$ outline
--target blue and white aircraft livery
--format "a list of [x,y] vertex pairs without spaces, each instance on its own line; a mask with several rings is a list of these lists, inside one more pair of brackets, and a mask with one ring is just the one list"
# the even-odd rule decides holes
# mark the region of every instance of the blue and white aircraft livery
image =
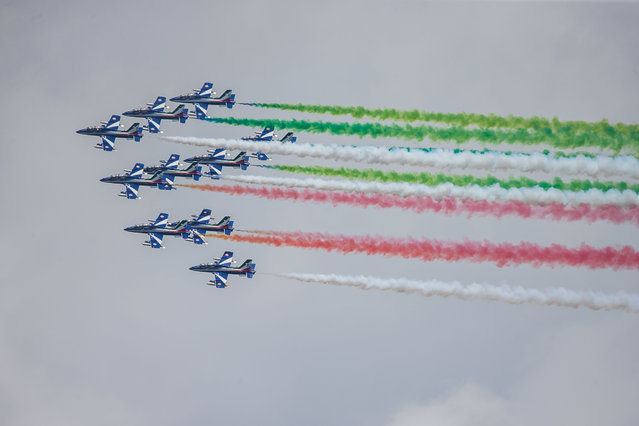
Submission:
[[245,151],[239,153],[234,159],[226,159],[226,150],[222,148],[219,148],[212,151],[209,149],[208,154],[204,155],[191,157],[184,160],[185,162],[202,164],[209,166],[209,173],[204,173],[214,179],[218,179],[223,167],[232,167],[239,168],[243,170],[247,169],[249,165],[249,156]]
[[226,106],[228,108],[232,108],[235,103],[235,94],[232,93],[232,90],[227,90],[221,95],[215,98],[211,97],[213,84],[209,82],[205,82],[200,90],[194,89],[192,93],[178,96],[169,99],[174,102],[189,103],[194,104],[195,110],[195,117],[199,119],[203,119],[208,117],[207,112],[208,105]]
[[176,236],[180,236],[184,239],[188,238],[190,233],[187,229],[188,220],[183,220],[172,223],[168,223],[168,213],[160,213],[156,220],[152,223],[131,226],[123,229],[128,232],[139,233],[145,233],[149,235],[149,240],[142,243],[143,245],[152,247],[153,248],[163,248],[162,241],[164,235]]
[[[271,126],[267,126],[260,132],[255,132],[255,135],[250,137],[242,137],[241,140],[254,141],[272,141],[274,137],[278,137],[274,132],[274,128]],[[293,132],[288,132],[278,141],[283,143],[288,142],[295,143],[297,138],[295,137]]]
[[116,138],[134,139],[137,143],[140,141],[143,135],[139,123],[135,123],[127,130],[119,130],[120,124],[120,115],[112,115],[108,122],[101,122],[102,126],[87,127],[76,131],[76,133],[81,134],[95,136],[100,136],[102,140],[101,144],[96,145],[95,147],[103,149],[105,151],[113,151]]
[[165,111],[166,107],[166,97],[159,96],[153,104],[147,104],[148,108],[135,109],[123,113],[123,115],[133,117],[146,118],[148,123],[147,127],[145,129],[152,133],[160,133],[161,120],[167,120],[178,121],[184,124],[189,116],[189,112],[183,103],[179,105],[172,111]]
[[222,220],[215,224],[210,223],[211,217],[211,209],[203,209],[199,216],[192,215],[193,219],[187,223],[187,230],[191,231],[191,240],[196,244],[207,244],[204,240],[207,231],[212,232],[222,232],[226,235],[231,235],[234,229],[233,227],[234,223],[229,216],[225,216]]
[[125,187],[125,191],[122,191],[119,195],[127,198],[128,199],[136,199],[141,198],[138,196],[139,186],[157,186],[158,189],[163,190],[169,190],[174,189],[172,185],[172,180],[163,175],[162,170],[155,173],[149,178],[143,178],[144,164],[140,163],[136,163],[133,169],[125,175],[117,175],[106,177],[99,180],[102,182],[108,183],[123,184]]
[[197,182],[202,174],[202,167],[197,162],[191,163],[186,169],[178,169],[179,163],[179,154],[172,154],[167,161],[161,161],[161,166],[149,166],[144,168],[144,173],[151,174],[161,171],[165,180],[172,185],[175,177],[180,177],[191,178]]
[[214,280],[210,280],[206,285],[215,285],[216,288],[224,288],[228,287],[227,281],[228,279],[228,275],[244,275],[248,278],[252,278],[255,273],[255,268],[256,264],[252,263],[252,259],[248,259],[238,267],[233,267],[233,252],[229,251],[225,251],[221,258],[214,258],[214,262],[190,267],[189,269],[193,271],[213,273],[214,275]]

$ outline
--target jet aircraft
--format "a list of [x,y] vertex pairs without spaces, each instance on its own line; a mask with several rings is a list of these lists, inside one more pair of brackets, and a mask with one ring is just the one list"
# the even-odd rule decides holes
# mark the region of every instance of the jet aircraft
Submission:
[[193,271],[213,273],[215,279],[207,282],[207,285],[215,285],[216,288],[224,288],[228,287],[227,283],[228,275],[246,275],[247,278],[252,278],[255,273],[255,263],[252,263],[252,259],[248,259],[238,267],[233,267],[232,263],[233,252],[226,250],[221,258],[214,258],[214,262],[190,267],[189,269]]
[[172,223],[168,223],[168,213],[160,213],[156,220],[152,223],[131,226],[123,229],[128,232],[139,233],[145,233],[149,235],[149,240],[142,243],[143,245],[152,247],[153,248],[164,248],[162,241],[164,235],[177,236],[182,236],[182,238],[187,239],[189,235],[187,228],[188,220],[183,220]]
[[87,127],[76,131],[76,133],[80,134],[96,136],[101,136],[102,143],[95,146],[96,148],[100,148],[106,151],[113,151],[116,138],[134,139],[137,143],[140,141],[143,135],[139,123],[135,123],[127,130],[119,130],[120,124],[120,115],[112,115],[108,122],[101,122],[102,126]]
[[184,169],[178,169],[179,161],[179,154],[172,154],[167,161],[161,161],[161,166],[151,166],[143,168],[145,173],[152,174],[161,171],[165,180],[172,185],[175,177],[180,177],[191,178],[197,182],[202,174],[201,172],[202,168],[197,162],[194,162]]
[[[255,135],[250,137],[242,137],[241,140],[254,141],[272,141],[274,137],[278,136],[274,134],[274,130],[272,126],[267,126],[260,132],[255,132]],[[278,141],[283,143],[288,142],[294,143],[297,139],[291,131],[286,134]]]
[[139,199],[138,192],[140,186],[156,186],[161,190],[167,190],[174,189],[171,184],[163,176],[163,172],[159,171],[155,173],[149,178],[143,178],[144,165],[141,163],[136,163],[133,169],[129,171],[126,175],[118,175],[107,177],[100,179],[101,182],[109,183],[124,184],[126,191],[122,191],[119,195],[127,198],[128,199]]
[[174,102],[181,102],[194,104],[195,110],[195,117],[199,119],[207,118],[207,110],[209,105],[214,105],[225,106],[228,108],[232,108],[235,103],[235,94],[232,93],[232,90],[227,90],[221,95],[215,98],[211,97],[213,84],[209,82],[205,82],[200,90],[194,89],[192,93],[178,96],[169,99]]
[[234,229],[233,226],[234,222],[230,220],[230,216],[226,216],[219,222],[215,224],[209,223],[211,219],[211,209],[203,209],[199,216],[192,215],[193,219],[187,223],[187,230],[191,231],[191,240],[196,244],[205,244],[204,238],[207,231],[214,232],[222,232],[226,235],[230,235]]
[[[236,167],[246,171],[249,165],[249,159],[252,155],[257,158],[255,154],[248,155],[246,152],[240,152],[234,159],[226,159],[226,149],[220,148],[213,151],[209,150],[208,154],[204,155],[191,157],[184,160],[186,162],[203,164],[209,166],[209,173],[204,173],[214,179],[217,179],[221,173],[223,167]],[[267,157],[263,154],[264,157]]]
[[184,104],[180,104],[172,111],[165,111],[166,107],[166,97],[159,96],[153,104],[147,104],[148,108],[135,109],[123,113],[123,115],[133,117],[146,118],[148,122],[146,129],[151,133],[160,133],[160,128],[161,120],[167,120],[178,121],[181,123],[185,123],[189,115],[188,109],[186,109]]

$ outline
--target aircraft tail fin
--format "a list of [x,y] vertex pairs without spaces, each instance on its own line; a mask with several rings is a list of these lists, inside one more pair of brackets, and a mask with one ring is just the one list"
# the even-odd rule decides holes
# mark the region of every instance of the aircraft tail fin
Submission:
[[224,167],[220,165],[210,164],[209,167],[209,171],[208,175],[213,179],[218,179],[222,172],[222,167]]
[[199,181],[200,178],[202,174],[201,172],[202,170],[202,166],[197,165],[197,163],[192,163],[196,173],[193,174],[192,177],[194,181]]
[[188,110],[185,106],[184,104],[179,104],[172,113],[173,114],[180,117],[179,118],[180,123],[185,123],[189,115],[189,111]]

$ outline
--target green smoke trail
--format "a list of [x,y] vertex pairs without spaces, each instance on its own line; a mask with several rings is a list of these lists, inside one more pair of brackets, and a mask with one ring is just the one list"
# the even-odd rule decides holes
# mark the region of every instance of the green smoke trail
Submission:
[[596,189],[604,191],[615,189],[620,191],[629,190],[639,193],[639,184],[629,184],[625,182],[605,182],[585,180],[573,180],[565,182],[558,177],[549,182],[543,181],[537,181],[526,177],[502,179],[489,175],[485,177],[478,177],[470,175],[457,175],[435,174],[422,172],[416,173],[401,173],[393,171],[385,171],[370,169],[364,169],[334,168],[315,166],[304,167],[300,166],[272,165],[267,167],[282,171],[328,177],[337,177],[370,181],[393,182],[402,182],[422,184],[433,186],[445,183],[449,183],[459,186],[477,185],[482,186],[491,186],[496,184],[505,189],[514,188],[523,188],[540,187],[546,190],[553,188],[568,191],[583,191],[591,189]]
[[[532,154],[523,152],[511,151],[497,151],[489,149],[478,150],[474,149],[464,149],[457,148],[449,150],[456,154],[465,153],[479,154],[496,153],[508,156],[519,155],[529,156]],[[583,156],[589,158],[595,158],[601,154],[597,154],[586,152],[564,152],[558,151],[552,152],[548,150],[544,150],[535,152],[554,158],[573,158],[579,156]],[[432,152],[442,148],[423,148],[401,147],[389,147],[388,151],[405,151],[409,152],[413,151]],[[350,145],[350,147],[358,147],[355,145]]]
[[516,129],[547,130],[554,132],[567,132],[576,133],[591,132],[611,136],[634,133],[635,140],[639,139],[639,125],[635,124],[630,125],[622,123],[610,124],[604,119],[598,122],[574,121],[559,121],[556,117],[551,119],[543,117],[522,117],[509,115],[503,116],[492,114],[458,113],[449,113],[431,112],[416,110],[401,110],[385,108],[375,109],[370,109],[359,106],[350,107],[346,106],[313,105],[301,104],[265,103],[252,103],[253,106],[266,108],[335,115],[349,115],[355,118],[369,117],[380,120],[395,120],[411,122],[418,121],[445,123],[449,125],[462,126],[476,125],[482,127],[491,128],[495,127]]
[[473,140],[486,144],[498,144],[502,143],[532,145],[547,143],[558,148],[576,148],[591,147],[606,148],[618,153],[623,148],[631,148],[635,152],[639,152],[639,141],[633,141],[627,136],[611,137],[593,133],[586,133],[575,135],[554,133],[550,131],[535,131],[531,132],[521,129],[513,130],[491,129],[471,129],[459,127],[440,128],[427,125],[412,126],[407,124],[402,126],[395,124],[331,122],[300,120],[259,119],[239,118],[220,118],[216,117],[205,119],[212,122],[241,126],[269,126],[313,133],[329,133],[337,135],[348,135],[396,138],[421,141],[427,138],[433,141],[456,141],[459,145]]

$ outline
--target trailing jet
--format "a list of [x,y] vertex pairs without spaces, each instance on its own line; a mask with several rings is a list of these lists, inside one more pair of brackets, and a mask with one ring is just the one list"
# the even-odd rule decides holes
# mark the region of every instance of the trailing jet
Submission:
[[172,111],[165,111],[166,107],[166,97],[159,96],[153,104],[147,104],[148,108],[135,109],[123,113],[123,115],[132,117],[147,118],[148,124],[145,129],[152,133],[160,133],[160,128],[161,120],[167,120],[178,121],[181,123],[185,123],[189,115],[188,109],[185,108],[184,104],[179,105]]
[[179,154],[172,154],[167,161],[161,161],[161,166],[151,166],[143,168],[145,173],[152,174],[160,171],[163,173],[163,177],[168,183],[173,184],[174,178],[179,177],[191,178],[197,182],[202,175],[201,171],[202,167],[195,162],[191,164],[185,169],[178,169],[179,161]]
[[170,184],[164,177],[161,171],[156,172],[151,178],[143,178],[144,165],[141,163],[136,163],[133,169],[125,175],[116,175],[100,179],[101,182],[109,183],[124,184],[126,191],[122,191],[119,195],[127,198],[128,199],[138,199],[138,191],[140,186],[157,186],[158,189],[163,190],[167,190],[174,189],[171,182]]
[[221,258],[214,258],[214,263],[202,264],[188,268],[193,271],[213,273],[215,280],[208,281],[206,285],[215,285],[216,288],[224,288],[228,287],[227,283],[228,275],[246,275],[247,278],[252,278],[255,273],[255,263],[252,263],[252,259],[247,259],[243,264],[238,267],[233,267],[232,263],[233,252],[226,250]]
[[204,238],[207,231],[214,232],[222,232],[226,235],[230,235],[234,229],[233,226],[234,222],[230,220],[230,216],[226,216],[219,222],[215,224],[209,223],[211,219],[211,209],[203,209],[199,216],[192,215],[193,219],[187,223],[187,230],[191,231],[191,240],[196,244],[205,244]]
[[183,220],[173,223],[168,223],[168,213],[160,213],[156,220],[152,223],[131,226],[123,229],[128,232],[139,233],[145,233],[149,235],[149,240],[142,243],[143,245],[152,247],[153,248],[164,248],[162,245],[162,240],[164,235],[177,236],[182,236],[182,238],[187,239],[189,235],[189,231],[186,231],[188,220]]
[[258,141],[272,141],[273,137],[275,136],[274,133],[274,128],[271,126],[267,126],[260,132],[255,132],[255,135],[250,137],[244,137],[240,138],[243,140]]
[[[255,135],[251,137],[245,137],[241,138],[242,140],[253,141],[272,141],[274,137],[278,136],[274,134],[274,130],[272,126],[267,126],[260,132],[255,132]],[[283,138],[278,141],[283,143],[287,142],[291,142],[292,143],[296,142],[296,138],[292,132],[288,132]]]
[[205,174],[215,179],[221,174],[222,168],[223,166],[230,167],[236,167],[245,170],[248,168],[250,155],[243,151],[238,154],[234,159],[226,159],[226,149],[220,148],[213,151],[208,151],[209,153],[205,155],[191,157],[184,160],[186,162],[203,164],[209,166],[209,172]]
[[232,108],[235,103],[235,94],[232,93],[232,90],[226,90],[223,94],[216,98],[211,97],[213,84],[209,82],[205,82],[200,90],[194,89],[192,93],[178,96],[169,99],[174,102],[193,103],[195,107],[195,117],[199,119],[207,118],[207,109],[209,105],[225,106],[228,108]]
[[76,133],[80,134],[96,136],[101,136],[102,143],[95,146],[96,148],[100,148],[106,151],[113,151],[116,138],[134,139],[138,143],[140,141],[143,135],[139,123],[135,123],[127,130],[119,130],[120,124],[120,115],[112,115],[108,122],[101,122],[102,126],[88,127],[77,131]]

